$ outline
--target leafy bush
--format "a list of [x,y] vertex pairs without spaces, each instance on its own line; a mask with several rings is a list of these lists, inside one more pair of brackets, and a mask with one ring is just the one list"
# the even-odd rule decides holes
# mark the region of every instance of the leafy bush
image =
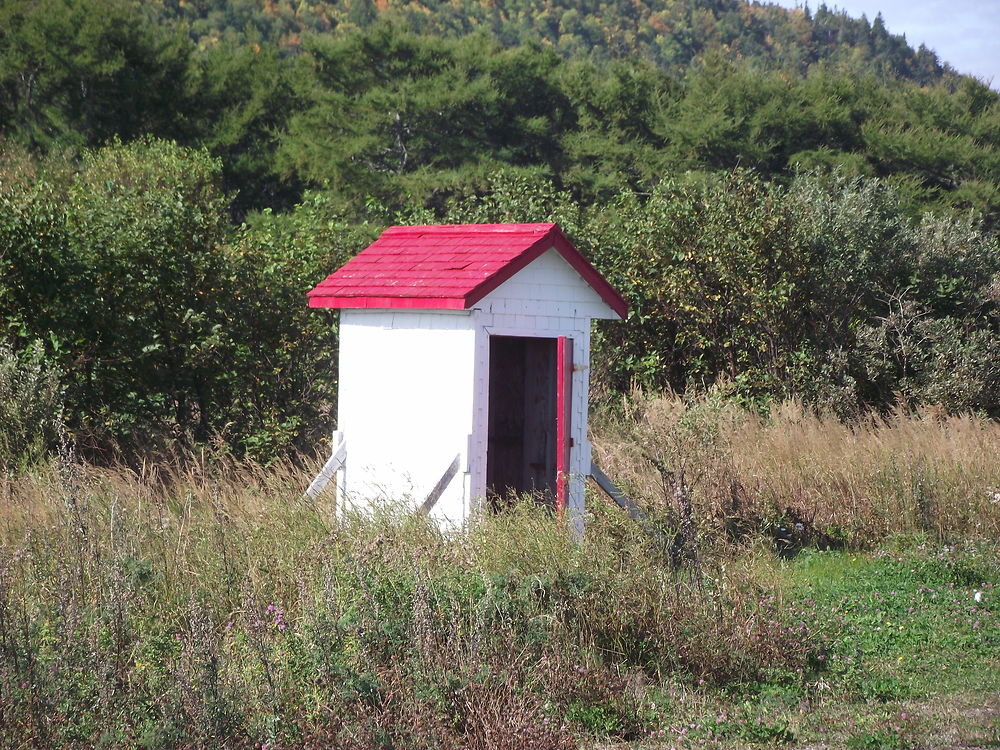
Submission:
[[0,234],[4,336],[17,348],[36,337],[51,342],[51,355],[64,373],[68,426],[80,435],[83,448],[98,452],[117,444],[130,452],[213,441],[268,459],[297,445],[311,448],[330,428],[329,415],[335,403],[336,326],[329,316],[306,308],[304,292],[371,239],[372,229],[364,225],[348,226],[321,196],[310,195],[294,213],[278,216],[265,213],[237,231],[229,223],[227,195],[222,194],[220,164],[206,153],[153,139],[87,152],[79,170],[67,176],[59,162],[36,164],[11,157],[0,177]]
[[58,369],[47,355],[41,342],[37,341],[22,352],[15,351],[7,344],[0,340],[0,467],[5,471],[22,468],[43,458],[47,450],[53,446],[62,427],[63,410],[62,393]]
[[[996,358],[1000,340],[998,283],[1000,262],[997,238],[974,219],[927,216],[915,224],[905,212],[899,191],[886,181],[834,172],[798,174],[788,185],[766,181],[750,170],[720,174],[690,173],[663,179],[649,193],[622,191],[606,205],[584,206],[543,178],[498,173],[481,194],[451,202],[443,216],[449,222],[557,221],[631,305],[627,322],[600,322],[593,338],[593,392],[598,402],[637,387],[651,391],[700,392],[719,384],[729,398],[765,412],[773,402],[792,396],[847,418],[856,418],[869,409],[890,410],[901,397],[912,404],[940,404],[953,413],[970,410],[992,415],[1000,413]],[[434,215],[417,211],[405,220],[431,221]]]
[[117,442],[131,449],[214,443],[265,459],[314,444],[329,435],[336,403],[336,321],[330,313],[306,308],[303,293],[394,222],[557,221],[630,302],[629,321],[600,324],[592,340],[594,401],[607,401],[633,387],[694,393],[714,387],[729,399],[761,411],[790,395],[853,420],[872,408],[885,412],[901,403],[942,405],[947,411],[1000,415],[999,253],[996,239],[974,220],[926,217],[916,225],[905,215],[898,192],[885,181],[835,174],[800,174],[788,185],[766,181],[750,171],[670,177],[647,194],[625,191],[606,204],[587,207],[547,180],[522,170],[485,177],[482,193],[442,200],[442,215],[416,204],[398,216],[372,198],[362,218],[331,190],[308,192],[294,212],[257,214],[237,230],[229,225],[220,164],[205,152],[148,139],[89,152],[75,174],[65,164],[9,155],[0,175],[0,230],[5,337],[17,349],[36,338],[52,342],[51,353],[64,373],[68,424],[96,450]]

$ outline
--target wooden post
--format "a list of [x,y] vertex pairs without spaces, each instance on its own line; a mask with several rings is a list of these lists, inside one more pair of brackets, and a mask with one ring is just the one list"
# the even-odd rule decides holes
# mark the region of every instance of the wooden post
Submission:
[[557,342],[556,453],[556,509],[560,514],[566,511],[569,495],[571,436],[573,355],[572,337],[558,337]]
[[447,488],[459,469],[461,461],[461,455],[457,453],[450,465],[431,491],[417,511],[418,515],[427,515]]
[[338,470],[342,468],[346,462],[346,440],[342,433],[338,433],[339,441],[332,454],[305,492],[303,497],[314,499],[324,490],[327,485],[335,476]]
[[638,523],[649,536],[659,542],[664,542],[666,537],[649,523],[647,517],[634,501],[624,494],[600,468],[596,463],[591,461],[590,474],[601,490],[605,492],[615,503],[628,512],[629,516]]

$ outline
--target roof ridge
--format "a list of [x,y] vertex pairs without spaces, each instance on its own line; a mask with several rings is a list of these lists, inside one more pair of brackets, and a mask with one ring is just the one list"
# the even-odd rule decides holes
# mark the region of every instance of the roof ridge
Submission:
[[432,230],[437,233],[449,233],[459,231],[478,233],[491,233],[544,232],[550,231],[554,228],[558,228],[558,224],[553,222],[544,223],[498,224],[449,224],[427,225],[397,225],[386,228],[382,234],[404,234],[419,230]]

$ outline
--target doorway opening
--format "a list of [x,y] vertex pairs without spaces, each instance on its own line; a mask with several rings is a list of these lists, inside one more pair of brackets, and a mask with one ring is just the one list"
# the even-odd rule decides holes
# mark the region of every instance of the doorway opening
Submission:
[[560,474],[567,471],[569,438],[569,386],[572,369],[570,353],[569,369],[560,366],[560,353],[571,352],[571,339],[490,335],[488,428],[486,478],[488,499],[495,510],[504,507],[517,495],[528,493],[535,495],[539,502],[558,508],[564,504],[565,497],[559,486]]

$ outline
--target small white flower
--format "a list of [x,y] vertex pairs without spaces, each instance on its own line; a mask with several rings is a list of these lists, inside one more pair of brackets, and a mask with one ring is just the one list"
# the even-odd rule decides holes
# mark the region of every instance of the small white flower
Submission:
[[977,603],[982,602],[983,597],[983,593],[982,591],[976,590],[974,594],[974,599]]

